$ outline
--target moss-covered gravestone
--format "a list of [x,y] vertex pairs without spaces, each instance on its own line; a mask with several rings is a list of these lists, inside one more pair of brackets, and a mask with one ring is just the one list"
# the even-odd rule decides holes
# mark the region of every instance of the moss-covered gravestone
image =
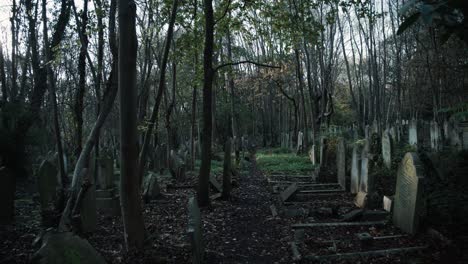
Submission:
[[396,189],[395,200],[394,202],[393,223],[402,230],[411,234],[417,233],[420,221],[424,214],[424,198],[423,194],[424,174],[423,166],[416,153],[407,153],[401,162],[398,169]]
[[195,198],[191,197],[188,203],[188,228],[187,230],[188,238],[192,248],[192,262],[196,264],[204,263],[204,257],[205,251],[204,246],[202,226],[200,208],[199,210],[198,204]]

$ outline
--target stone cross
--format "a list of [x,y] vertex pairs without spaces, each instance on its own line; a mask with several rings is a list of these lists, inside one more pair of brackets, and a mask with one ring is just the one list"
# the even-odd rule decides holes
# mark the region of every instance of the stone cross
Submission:
[[398,227],[404,231],[413,234],[417,232],[420,221],[424,213],[424,198],[423,194],[424,174],[423,166],[419,159],[418,155],[415,153],[407,153],[404,157],[399,166],[397,176],[396,192],[395,196],[393,218],[393,223]]

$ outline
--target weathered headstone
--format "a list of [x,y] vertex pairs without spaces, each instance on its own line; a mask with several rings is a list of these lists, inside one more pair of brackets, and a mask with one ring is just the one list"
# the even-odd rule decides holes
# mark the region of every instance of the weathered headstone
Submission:
[[11,223],[14,219],[14,211],[15,213],[14,207],[15,185],[15,178],[13,174],[5,167],[0,167],[0,224],[7,224]]
[[70,232],[66,232],[62,233],[49,233],[45,234],[43,240],[41,248],[33,255],[33,263],[61,264],[66,263],[106,264],[106,260],[92,247],[88,241]]
[[346,157],[345,159],[346,154],[345,143],[343,138],[339,138],[338,141],[336,158],[337,168],[337,174],[338,182],[344,190],[345,188],[346,190]]
[[360,176],[360,180],[359,191],[367,193],[368,191],[368,176],[369,156],[368,158],[369,152],[369,142],[368,140],[364,140],[364,145],[361,154],[361,161]]
[[420,220],[424,213],[423,202],[424,197],[423,194],[424,174],[423,166],[416,153],[407,153],[400,164],[398,169],[396,191],[394,205],[393,221],[395,225],[404,231],[413,234],[417,232]]
[[304,136],[303,132],[300,131],[298,134],[297,144],[296,153],[301,153],[303,150]]
[[188,227],[187,231],[190,244],[192,248],[192,262],[195,264],[199,264],[204,263],[205,246],[204,246],[202,226],[200,208],[199,210],[198,204],[195,198],[191,197],[188,203],[188,215],[189,219],[188,222]]
[[440,130],[438,125],[437,122],[433,121],[432,121],[430,125],[430,134],[431,148],[436,151],[438,151],[440,148],[440,140],[441,136],[440,135]]
[[314,144],[309,151],[309,158],[313,166],[314,165],[316,164],[315,145],[315,144]]
[[358,155],[359,148],[357,144],[354,144],[352,153],[351,168],[351,177],[350,190],[352,194],[356,194],[359,192],[360,174],[360,167],[359,165],[360,159]]
[[114,166],[113,159],[109,157],[103,157],[98,160],[99,167],[98,174],[98,181],[100,189],[104,189],[102,190],[113,188],[114,184]]
[[53,163],[48,160],[44,160],[41,164],[38,171],[38,183],[40,199],[41,207],[44,209],[49,207],[53,202],[56,193],[56,189],[58,185],[58,181],[57,177],[58,173],[57,167]]
[[417,145],[418,141],[417,128],[417,120],[413,119],[412,119],[409,124],[408,140],[410,140],[407,142],[411,145]]
[[281,200],[284,202],[288,200],[290,198],[298,191],[298,187],[297,183],[293,183],[284,190],[280,195]]
[[383,132],[382,139],[382,145],[381,147],[382,151],[382,155],[383,161],[385,166],[389,169],[391,168],[392,156],[392,139],[390,134],[387,130]]
[[152,173],[149,173],[145,178],[143,184],[143,197],[144,197],[146,201],[157,199],[161,196],[161,190],[159,180],[156,174]]

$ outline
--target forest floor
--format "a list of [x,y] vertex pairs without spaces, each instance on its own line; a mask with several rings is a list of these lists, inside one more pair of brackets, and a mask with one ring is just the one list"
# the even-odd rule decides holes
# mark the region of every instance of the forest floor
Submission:
[[[294,263],[290,243],[297,240],[290,225],[299,223],[322,222],[339,222],[342,215],[355,208],[352,195],[345,193],[315,198],[304,204],[283,205],[278,194],[273,192],[267,180],[270,172],[265,173],[261,171],[254,158],[241,172],[236,180],[239,186],[233,189],[231,201],[213,200],[210,207],[202,209],[202,220],[207,263]],[[191,263],[191,249],[186,233],[188,220],[187,211],[187,199],[196,194],[191,186],[195,186],[196,178],[194,174],[189,174],[188,181],[181,185],[170,186],[165,190],[162,198],[145,204],[143,212],[147,231],[147,236],[144,251],[125,253],[121,218],[98,215],[97,231],[83,235],[104,257],[108,263]],[[29,263],[30,258],[39,247],[32,243],[41,230],[39,204],[36,199],[31,199],[31,195],[26,188],[19,186],[18,191],[16,225],[0,228],[0,264],[19,263]],[[374,236],[404,235],[390,224],[383,227],[366,226],[307,229],[302,235],[301,242],[297,242],[300,253],[305,256],[319,256],[340,253],[358,252],[362,250],[356,238],[356,233],[367,232]],[[360,258],[351,260],[337,259],[334,263],[438,263],[440,259],[440,251],[437,245],[431,244],[426,236],[412,237],[403,236],[389,242],[381,241],[374,244],[372,249],[399,248],[426,245],[431,247],[424,256],[418,255],[388,256],[369,258]],[[272,217],[270,205],[275,205],[279,212],[279,217]],[[301,210],[306,210],[310,213],[302,214]],[[304,263],[314,263],[312,260]],[[333,212],[328,214],[330,208]]]

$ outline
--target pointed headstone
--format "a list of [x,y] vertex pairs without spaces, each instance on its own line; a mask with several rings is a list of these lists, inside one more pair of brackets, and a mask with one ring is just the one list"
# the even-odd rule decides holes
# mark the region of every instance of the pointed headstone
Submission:
[[424,168],[416,153],[407,153],[400,164],[398,169],[394,209],[393,216],[393,223],[398,227],[404,231],[413,234],[417,232],[421,218],[424,214],[423,203],[424,195],[423,191],[424,177]]

